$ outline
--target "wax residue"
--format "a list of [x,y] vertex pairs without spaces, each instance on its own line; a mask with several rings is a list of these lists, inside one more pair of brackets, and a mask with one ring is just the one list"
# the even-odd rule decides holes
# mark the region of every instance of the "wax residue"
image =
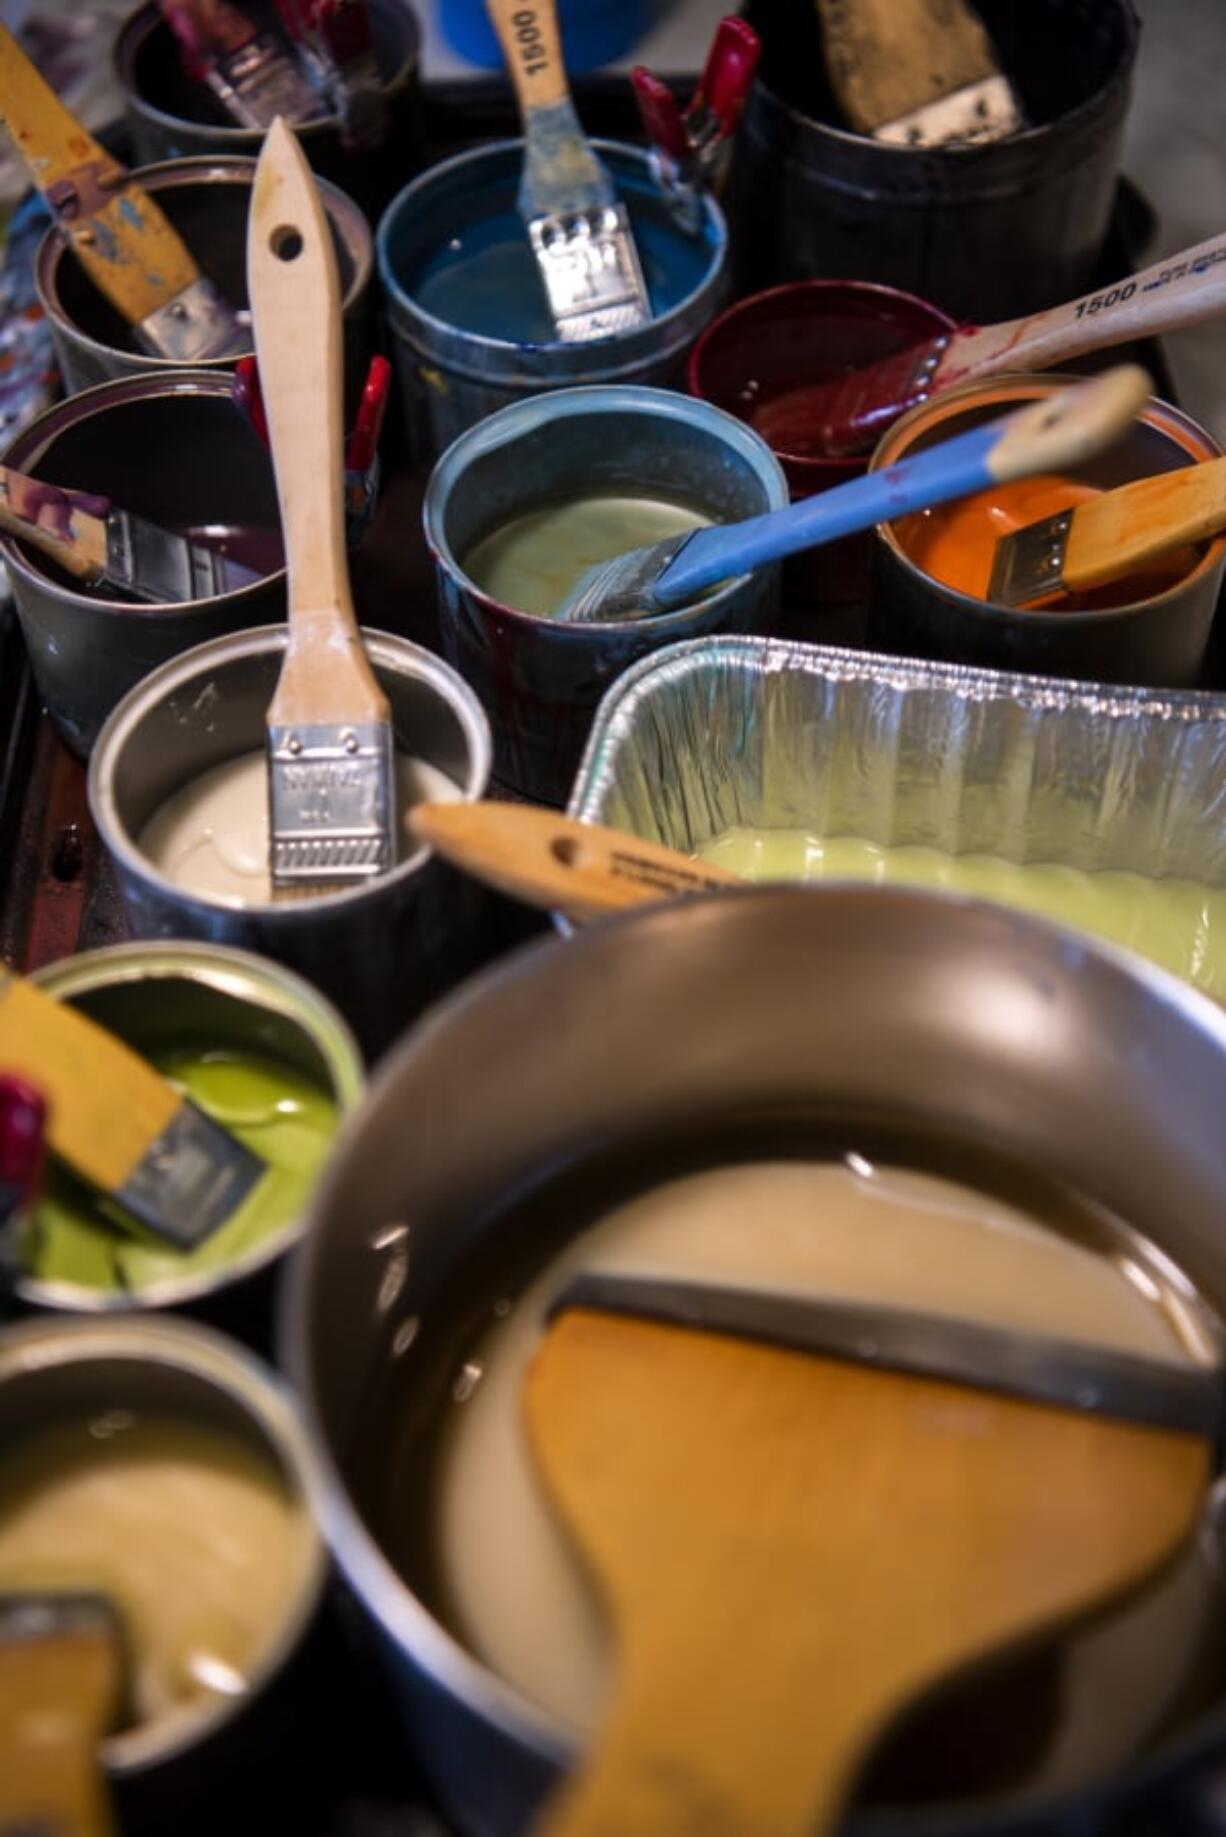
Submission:
[[547,503],[521,515],[486,536],[461,560],[465,573],[483,591],[501,603],[538,616],[552,616],[584,570],[635,548],[648,546],[671,536],[709,525],[710,519],[694,509],[674,502],[644,496],[593,494]]
[[[1028,525],[1066,511],[1100,494],[1095,487],[1061,476],[1038,475],[994,485],[955,501],[896,520],[892,528],[904,552],[924,572],[945,585],[976,598],[986,599],[997,542]],[[1124,606],[1166,591],[1198,564],[1197,549],[1186,546],[1155,558],[1119,580],[1073,593],[1061,593],[1032,603],[1038,610],[1077,611]]]
[[[272,897],[269,863],[268,761],[265,752],[253,751],[226,761],[187,783],[154,813],[141,831],[137,846],[177,887],[227,906],[268,900]],[[455,801],[462,795],[453,780],[427,762],[398,753],[396,760],[396,789],[401,815],[422,800]],[[402,861],[412,855],[415,847],[402,823],[399,837]]]
[[665,1182],[612,1211],[577,1237],[467,1354],[442,1452],[437,1493],[436,1548],[452,1619],[464,1640],[501,1674],[572,1725],[590,1730],[601,1713],[609,1672],[608,1632],[600,1607],[536,1473],[521,1422],[524,1374],[547,1323],[550,1303],[574,1272],[613,1269],[921,1310],[1079,1341],[1177,1363],[1211,1361],[1216,1353],[1181,1301],[1109,1256],[1079,1245],[1019,1206],[943,1176],[879,1164],[851,1151],[840,1161],[759,1162],[718,1167]]
[[[558,341],[544,288],[523,222],[513,209],[498,209],[494,199],[489,216],[455,231],[405,284],[423,310],[442,321],[479,335],[513,342],[550,343]],[[703,239],[683,232],[662,210],[625,193],[631,227],[655,318],[674,308],[699,286],[711,263],[711,250]]]
[[204,1424],[158,1418],[140,1419],[125,1409],[102,1409],[90,1419],[69,1420],[7,1442],[0,1460],[0,1591],[102,1591],[114,1601],[125,1633],[134,1724],[153,1723],[202,1700],[240,1696],[260,1659],[282,1632],[307,1576],[312,1543],[308,1518],[270,1458],[238,1436]]
[[825,838],[803,830],[765,830],[734,826],[701,846],[698,857],[752,880],[813,881],[839,879],[944,887],[1040,914],[1132,950],[1187,979],[1212,996],[1226,1000],[1226,891],[1178,877],[1150,878],[1130,872],[1106,870],[1086,871],[1054,863],[1017,863],[986,853],[953,854],[922,846],[882,846],[854,836]]
[[133,1291],[222,1269],[244,1257],[302,1214],[339,1123],[338,1108],[332,1096],[286,1061],[249,1052],[187,1045],[147,1054],[162,1075],[264,1160],[268,1170],[229,1220],[206,1241],[191,1251],[177,1251],[144,1232],[134,1221],[118,1222],[114,1211],[58,1163],[20,1242],[24,1272],[36,1279],[98,1289]]

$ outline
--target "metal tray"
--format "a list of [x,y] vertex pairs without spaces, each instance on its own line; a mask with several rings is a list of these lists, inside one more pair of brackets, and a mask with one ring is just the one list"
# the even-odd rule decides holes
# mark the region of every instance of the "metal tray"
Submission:
[[671,645],[623,674],[601,703],[571,800],[570,813],[689,851],[735,824],[862,836],[880,845],[919,844],[952,853],[983,852],[1024,861],[1187,877],[1216,886],[1226,884],[1226,698],[1189,691],[1123,689],[765,639],[726,637]]

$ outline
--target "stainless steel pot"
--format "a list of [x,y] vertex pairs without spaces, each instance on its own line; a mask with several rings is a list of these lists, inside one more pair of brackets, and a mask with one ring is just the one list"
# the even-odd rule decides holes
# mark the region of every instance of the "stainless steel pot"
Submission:
[[[118,705],[98,738],[89,772],[89,807],[112,858],[135,934],[143,938],[196,937],[234,944],[268,955],[307,976],[335,1002],[370,1055],[385,1047],[421,1007],[472,967],[484,946],[479,932],[487,901],[480,887],[422,849],[370,884],[318,897],[230,905],[195,896],[172,884],[141,851],[137,839],[152,814],[184,784],[230,758],[264,748],[267,709],[280,669],[287,634],[283,627],[266,627],[200,646],[151,673]],[[473,693],[439,658],[402,638],[366,631],[367,652],[390,704],[399,745],[447,774],[467,798],[481,797],[489,780],[491,753],[489,726]]]
[[[73,253],[63,229],[53,223],[37,247],[34,270],[35,285],[50,326],[66,391],[70,394],[116,377],[175,371],[175,362],[139,350],[125,321],[94,284]],[[141,167],[135,174],[185,240],[198,263],[235,308],[247,308],[246,233],[255,158],[214,156],[170,161]],[[369,290],[374,248],[369,226],[359,206],[334,184],[320,181],[320,194],[332,232],[342,301],[348,398],[355,408],[362,383],[371,335]],[[236,361],[231,357],[204,360],[199,367],[230,374]]]
[[[3,463],[57,485],[104,493],[124,508],[170,529],[224,528],[257,532],[279,552],[279,513],[271,458],[230,399],[229,373],[181,370],[115,380],[56,403],[20,432],[3,455]],[[281,566],[250,586],[219,596],[162,607],[101,597],[84,589],[46,557],[7,534],[0,534],[0,557],[7,568],[38,690],[63,740],[75,753],[86,755],[113,706],[154,666],[204,641],[285,616],[285,571]]]
[[[33,1320],[0,1332],[0,1443],[68,1415],[101,1415],[115,1409],[206,1424],[230,1432],[272,1459],[294,1499],[308,1512],[316,1484],[313,1455],[292,1401],[265,1366],[218,1334],[186,1323],[149,1318],[108,1321]],[[308,1564],[291,1611],[241,1695],[216,1699],[188,1722],[144,1726],[106,1738],[99,1752],[125,1833],[159,1837],[164,1832],[216,1828],[217,1817],[233,1818],[236,1779],[269,1811],[284,1804],[295,1760],[286,1737],[305,1701],[306,1674],[298,1657],[318,1612],[328,1565],[322,1541],[312,1535]]]
[[[484,1308],[523,1242],[498,1234],[508,1194],[522,1194],[619,1146],[628,1155],[703,1118],[720,1150],[722,1120],[765,1129],[782,1115],[808,1123],[848,1115],[1010,1155],[1108,1207],[1182,1271],[1212,1309],[1226,1313],[1226,1133],[1226,1014],[1167,975],[1034,919],[946,895],[848,887],[753,891],[654,909],[587,930],[574,942],[537,945],[467,986],[427,1018],[382,1069],[318,1191],[311,1229],[288,1274],[281,1345],[322,1453],[324,1529],[346,1577],[380,1631],[414,1741],[450,1814],[477,1837],[512,1837],[574,1751],[568,1731],[466,1651],[427,1604],[411,1562],[395,1567],[377,1533],[377,1484],[405,1430],[404,1409],[441,1412],[474,1330],[463,1310]],[[1045,1802],[1019,1796],[856,1813],[848,1830],[900,1837],[1101,1831],[1226,1736],[1226,1700],[1182,1721],[1116,1777],[1086,1779],[1083,1791]]]

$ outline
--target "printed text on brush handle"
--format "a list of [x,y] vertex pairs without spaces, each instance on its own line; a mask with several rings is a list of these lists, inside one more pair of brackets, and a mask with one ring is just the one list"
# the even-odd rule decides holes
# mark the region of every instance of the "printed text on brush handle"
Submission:
[[1074,310],[1078,320],[1126,303],[1138,292],[1138,285],[1142,294],[1149,294],[1183,278],[1190,273],[1199,274],[1211,267],[1226,260],[1226,242],[1192,261],[1187,260],[1174,262],[1146,280],[1130,279],[1099,294],[1093,295],[1077,302]]
[[535,7],[521,7],[509,16],[519,60],[526,75],[534,76],[548,69],[549,59]]

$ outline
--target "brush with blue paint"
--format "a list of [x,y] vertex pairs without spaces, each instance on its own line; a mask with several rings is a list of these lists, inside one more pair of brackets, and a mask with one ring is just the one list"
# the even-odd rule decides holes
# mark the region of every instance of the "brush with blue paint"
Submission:
[[683,533],[585,569],[555,612],[558,619],[579,623],[619,621],[671,611],[697,600],[705,590],[763,564],[1008,480],[1078,465],[1123,436],[1151,390],[1150,379],[1140,367],[1125,364],[882,469],[783,509],[734,523]]
[[516,94],[525,135],[525,158],[518,199],[559,341],[586,342],[632,329],[651,320],[651,306],[625,206],[617,198],[610,175],[584,137],[568,89],[553,0],[486,0],[487,11],[499,38]]
[[200,270],[191,253],[158,206],[117,160],[89,135],[37,71],[8,30],[0,24],[0,115],[16,150],[91,280],[129,325],[135,342],[147,353],[182,364],[238,355],[250,348],[250,327]]

